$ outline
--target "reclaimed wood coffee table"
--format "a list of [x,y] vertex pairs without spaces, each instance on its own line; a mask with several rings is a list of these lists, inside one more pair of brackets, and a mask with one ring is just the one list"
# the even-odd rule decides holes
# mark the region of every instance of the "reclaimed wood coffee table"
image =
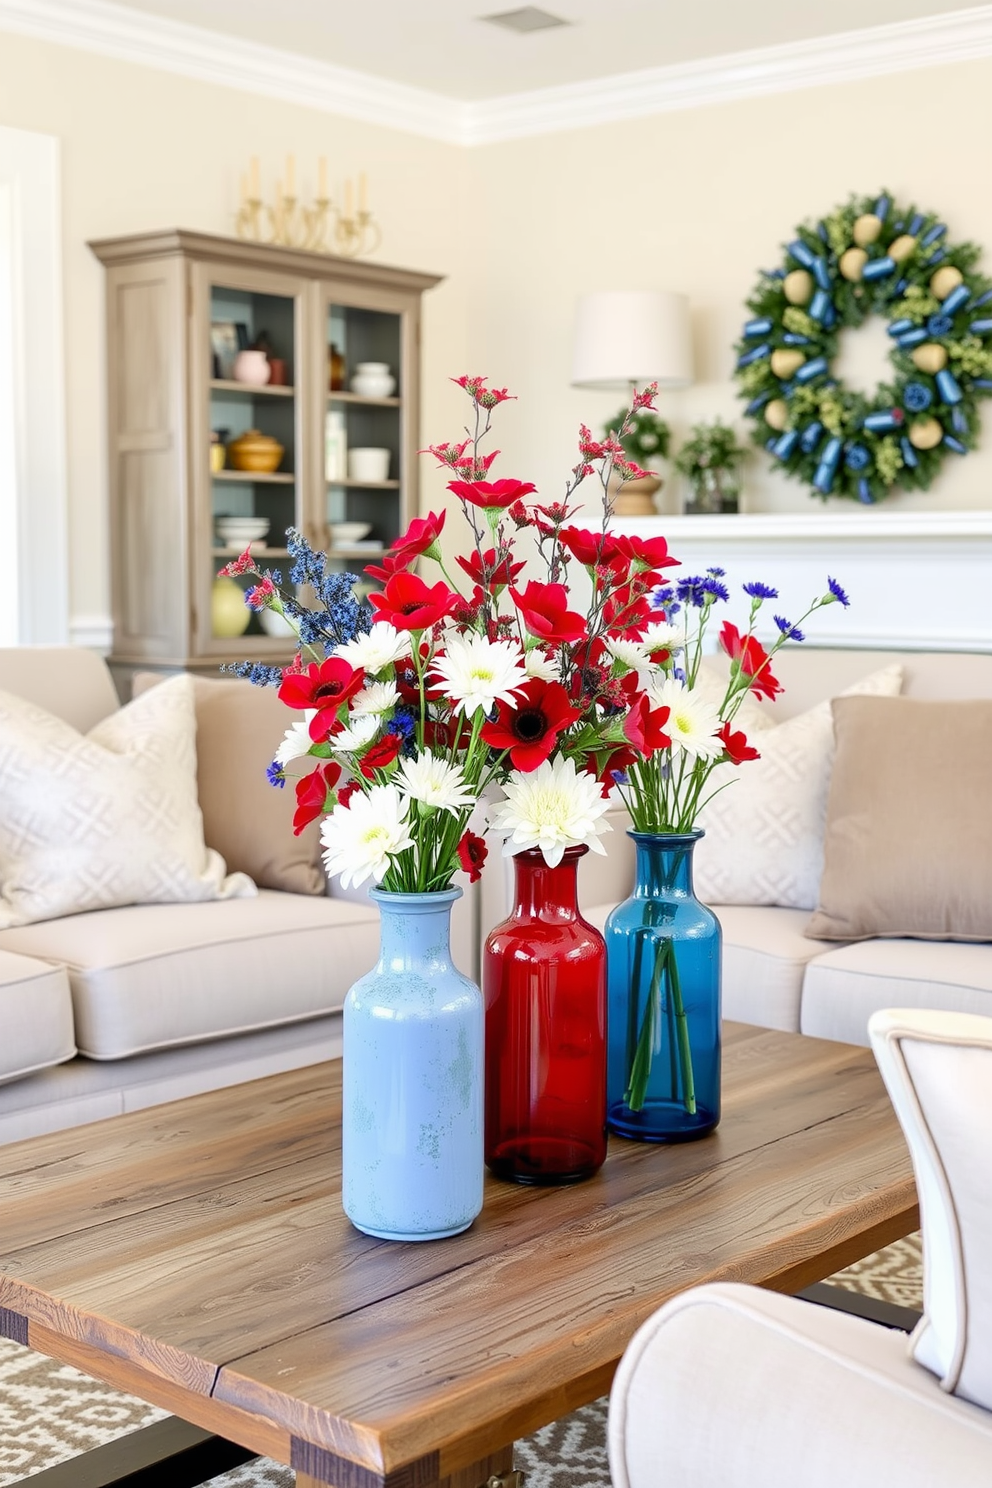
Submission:
[[483,1213],[470,1230],[442,1243],[398,1244],[371,1239],[353,1230],[340,1208],[340,1065],[312,1067],[0,1148],[0,1331],[209,1430],[296,1468],[298,1485],[334,1484],[338,1488],[469,1488],[510,1467],[512,1441],[604,1393],[634,1329],[668,1297],[696,1283],[731,1279],[794,1292],[915,1229],[919,1218],[909,1156],[869,1050],[741,1025],[726,1025],[723,1124],[703,1141],[668,1148],[614,1140],[606,1166],[593,1180],[567,1190],[524,1188],[488,1180]]

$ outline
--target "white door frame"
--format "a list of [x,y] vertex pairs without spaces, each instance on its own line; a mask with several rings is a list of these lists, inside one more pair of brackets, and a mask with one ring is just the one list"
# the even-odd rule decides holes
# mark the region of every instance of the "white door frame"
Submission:
[[0,410],[0,570],[14,591],[6,607],[0,599],[0,632],[5,644],[66,643],[68,635],[68,588],[64,365],[59,140],[54,136],[0,127],[0,397],[4,405]]

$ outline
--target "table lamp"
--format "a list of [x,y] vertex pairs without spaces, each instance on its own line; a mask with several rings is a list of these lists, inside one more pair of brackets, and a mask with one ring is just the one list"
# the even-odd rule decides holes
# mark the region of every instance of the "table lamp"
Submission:
[[[633,389],[657,381],[659,388],[687,387],[693,379],[688,297],[671,291],[603,291],[584,294],[577,303],[571,385],[597,390],[621,392],[629,396]],[[652,499],[661,482],[652,478],[644,481],[626,482],[614,500],[616,515],[651,515],[656,511]]]

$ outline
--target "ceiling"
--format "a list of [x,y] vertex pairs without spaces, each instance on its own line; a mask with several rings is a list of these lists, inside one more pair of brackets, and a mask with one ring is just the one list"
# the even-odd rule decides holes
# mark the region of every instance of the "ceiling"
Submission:
[[987,8],[949,0],[799,0],[694,0],[690,6],[667,0],[534,0],[540,7],[572,24],[522,35],[482,23],[480,16],[518,8],[528,0],[319,0],[131,0],[117,0],[128,9],[192,25],[461,100],[476,101],[648,68],[653,68],[937,15]]

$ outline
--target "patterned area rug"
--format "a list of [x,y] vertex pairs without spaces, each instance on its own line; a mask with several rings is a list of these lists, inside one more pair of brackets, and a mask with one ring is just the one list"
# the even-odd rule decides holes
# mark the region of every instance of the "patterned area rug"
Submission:
[[[0,1488],[162,1418],[165,1414],[12,1342],[0,1338]],[[527,1488],[610,1488],[605,1439],[607,1402],[605,1397],[549,1425],[516,1444],[515,1464],[526,1473]],[[884,1249],[831,1278],[837,1285],[916,1310],[922,1308],[922,1273],[920,1240],[918,1234]],[[214,1488],[294,1488],[294,1473],[268,1459],[259,1459],[211,1480]]]

